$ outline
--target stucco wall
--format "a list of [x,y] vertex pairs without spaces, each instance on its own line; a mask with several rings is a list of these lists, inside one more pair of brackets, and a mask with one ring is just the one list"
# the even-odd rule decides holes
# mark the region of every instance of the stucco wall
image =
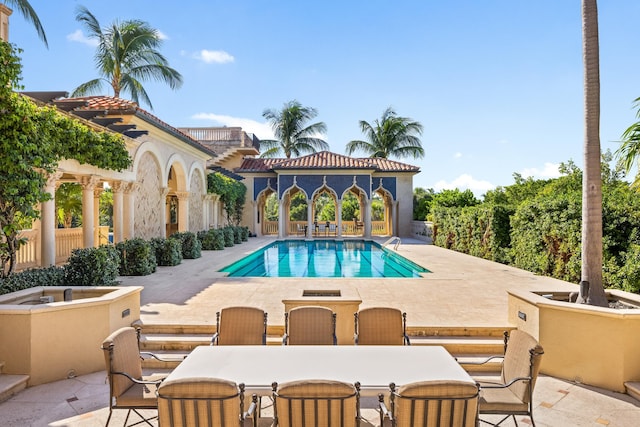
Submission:
[[165,208],[162,191],[163,184],[160,169],[157,162],[150,153],[144,153],[140,159],[137,170],[136,182],[138,183],[135,198],[135,208],[134,218],[135,236],[146,240],[163,235],[162,231],[165,226],[162,222],[162,213]]

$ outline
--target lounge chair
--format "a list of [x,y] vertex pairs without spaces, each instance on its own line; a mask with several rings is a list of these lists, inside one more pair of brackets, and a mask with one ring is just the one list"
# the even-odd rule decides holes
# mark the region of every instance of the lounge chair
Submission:
[[383,307],[374,307],[361,310],[354,314],[355,329],[354,341],[356,345],[410,345],[410,341],[406,331],[406,314],[395,308]]

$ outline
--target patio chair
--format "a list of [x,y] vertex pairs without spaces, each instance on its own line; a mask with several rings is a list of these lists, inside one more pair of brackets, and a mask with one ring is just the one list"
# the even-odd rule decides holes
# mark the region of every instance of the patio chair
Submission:
[[297,224],[297,229],[296,227],[297,233],[297,235],[306,235],[306,228],[305,226],[301,224]]
[[389,410],[384,402],[384,395],[379,393],[379,403],[380,425],[384,426],[385,416],[390,422],[392,427],[474,427],[478,425],[478,402],[479,388],[478,384],[451,380],[441,380],[437,381],[424,381],[407,384],[396,389],[396,384],[390,383],[390,406]]
[[406,314],[395,308],[383,307],[373,307],[354,312],[355,330],[354,341],[356,345],[410,345],[410,340],[406,333]]
[[257,407],[257,396],[253,395],[248,410],[244,411],[245,397],[244,393],[245,385],[222,379],[194,377],[195,378],[182,378],[163,382],[158,389],[158,405],[159,427],[222,427],[257,426],[257,418],[254,414]]
[[332,234],[335,236],[337,236],[337,228],[336,224],[330,223],[328,225],[328,234]]
[[216,313],[216,331],[211,340],[211,345],[266,345],[267,325],[267,313],[260,309],[252,307],[227,307]]
[[338,426],[343,427],[359,427],[360,415],[360,383],[351,384],[338,381],[324,380],[300,380],[280,384],[272,383],[274,406],[274,425],[281,427],[298,427],[302,426],[313,427]]
[[483,361],[469,364],[483,364],[496,358],[503,358],[500,380],[496,381],[489,381],[477,377],[481,388],[479,408],[481,414],[492,414],[504,415],[506,416],[496,424],[483,420],[480,421],[496,426],[512,417],[517,427],[516,415],[527,415],[531,421],[531,425],[535,427],[533,415],[533,392],[540,367],[541,359],[544,352],[537,340],[527,333],[520,330],[514,330],[509,334],[505,331],[505,355],[492,356]]
[[141,361],[143,355],[150,356],[162,360],[151,353],[139,352],[139,331],[131,327],[124,327],[114,332],[104,340],[101,347],[104,353],[110,391],[109,396],[109,414],[106,424],[108,426],[114,409],[128,409],[127,415],[124,422],[125,427],[132,410],[143,420],[135,424],[145,422],[152,426],[150,419],[156,418],[156,415],[149,419],[145,418],[138,410],[157,410],[157,401],[156,392],[158,387],[166,375],[158,375],[143,377]]
[[285,313],[285,333],[283,337],[283,345],[337,345],[336,326],[336,314],[329,308],[317,306],[304,306],[291,309],[288,313]]

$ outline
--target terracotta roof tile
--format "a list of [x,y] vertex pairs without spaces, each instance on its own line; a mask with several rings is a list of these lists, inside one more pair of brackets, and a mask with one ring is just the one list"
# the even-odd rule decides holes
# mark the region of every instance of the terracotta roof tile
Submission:
[[314,169],[372,169],[377,171],[390,172],[419,172],[419,167],[406,164],[388,159],[376,158],[356,158],[326,151],[320,152],[296,158],[289,159],[283,158],[245,158],[240,167],[236,169],[236,172],[267,172],[273,170]]

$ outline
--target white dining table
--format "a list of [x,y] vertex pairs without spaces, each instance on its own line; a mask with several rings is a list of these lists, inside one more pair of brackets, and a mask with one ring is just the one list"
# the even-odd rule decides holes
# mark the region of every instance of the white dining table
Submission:
[[309,379],[335,380],[351,383],[360,382],[362,396],[373,396],[387,391],[391,382],[400,385],[418,381],[435,380],[453,380],[476,383],[448,352],[444,347],[438,346],[198,346],[168,375],[167,380],[195,377],[219,378],[245,384],[246,392],[264,396],[271,394],[271,385],[274,381],[280,384],[289,381]]

